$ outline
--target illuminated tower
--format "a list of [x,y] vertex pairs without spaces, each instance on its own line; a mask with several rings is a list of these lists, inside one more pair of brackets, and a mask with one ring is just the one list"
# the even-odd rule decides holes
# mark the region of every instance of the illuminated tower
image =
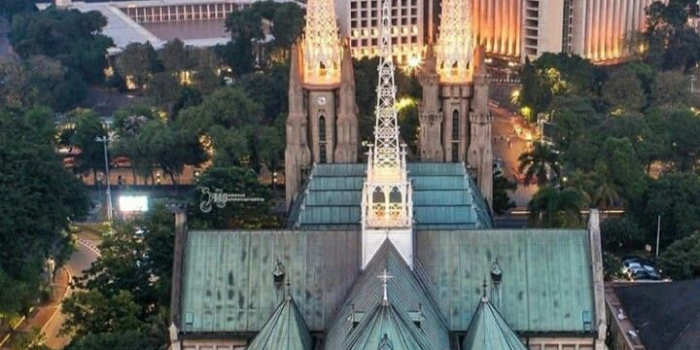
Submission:
[[[461,162],[469,165],[480,186],[481,193],[490,205],[492,201],[492,156],[480,156],[484,154],[491,155],[491,119],[488,109],[488,76],[486,72],[483,54],[473,54],[481,51],[483,47],[474,48],[471,24],[471,0],[444,0],[442,4],[441,21],[437,43],[434,50],[429,44],[426,54],[424,68],[421,75],[421,83],[423,87],[423,98],[421,103],[420,126],[420,154],[423,161],[442,162]],[[478,128],[473,125],[478,119]]]
[[396,88],[394,78],[394,64],[392,60],[391,40],[391,0],[383,0],[380,34],[380,61],[378,69],[379,76],[377,89],[376,122],[374,132],[374,145],[369,150],[367,177],[363,188],[362,205],[362,263],[363,269],[385,240],[390,240],[398,250],[409,266],[413,267],[413,238],[412,221],[413,217],[412,188],[407,176],[405,145],[399,145],[399,131],[396,106]]
[[343,46],[338,35],[333,0],[309,0],[307,4],[306,26],[300,43],[293,46],[290,70],[289,99],[289,114],[286,125],[286,134],[287,142],[285,155],[286,203],[289,208],[313,163],[353,163],[357,162],[358,139],[354,74],[348,46]]

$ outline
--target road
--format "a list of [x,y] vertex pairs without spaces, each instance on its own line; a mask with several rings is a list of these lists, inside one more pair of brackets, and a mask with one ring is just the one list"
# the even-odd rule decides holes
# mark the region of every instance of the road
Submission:
[[[493,134],[494,140],[493,144],[495,157],[502,159],[504,163],[504,172],[507,177],[512,180],[518,175],[517,168],[519,163],[517,158],[530,147],[532,138],[531,133],[519,120],[513,113],[507,109],[491,106],[491,110],[493,117]],[[511,198],[516,204],[517,208],[525,208],[533,194],[538,190],[536,185],[525,186],[521,183],[518,183],[518,188],[514,193],[510,193]],[[518,136],[516,129],[522,131]]]
[[[66,265],[73,278],[82,276],[84,271],[89,268],[99,255],[97,248],[99,242],[94,235],[88,235],[84,233],[78,233],[79,244],[78,248],[71,257],[70,261]],[[58,310],[56,313],[45,326],[43,330],[46,346],[52,349],[63,349],[70,341],[70,337],[64,336],[59,336],[59,332],[66,317]]]

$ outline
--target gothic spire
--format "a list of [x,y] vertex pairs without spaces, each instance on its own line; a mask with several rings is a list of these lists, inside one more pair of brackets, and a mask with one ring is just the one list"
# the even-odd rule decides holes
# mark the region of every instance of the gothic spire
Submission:
[[473,50],[472,35],[471,10],[471,0],[443,0],[437,50],[437,60],[441,81],[449,83],[465,83],[469,81],[469,63],[471,62]]
[[384,0],[382,6],[382,19],[380,31],[380,61],[378,69],[379,75],[377,90],[376,120],[374,132],[375,138],[372,163],[376,174],[390,181],[400,179],[402,162],[399,146],[399,130],[397,121],[396,98],[396,90],[394,73],[395,69],[392,56],[392,41],[391,32],[392,28],[391,17],[391,1]]
[[322,85],[331,85],[340,83],[340,66],[341,50],[333,0],[309,0],[307,4],[306,25],[304,33],[304,58],[305,66],[304,68],[305,84]]

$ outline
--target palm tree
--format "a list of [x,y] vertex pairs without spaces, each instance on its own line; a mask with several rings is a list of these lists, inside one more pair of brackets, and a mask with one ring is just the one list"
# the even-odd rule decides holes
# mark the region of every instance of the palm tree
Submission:
[[578,192],[581,198],[583,206],[588,207],[593,206],[593,199],[595,190],[595,186],[594,182],[590,173],[586,173],[579,169],[578,169],[566,177],[565,176],[563,183],[563,187],[572,189]]
[[551,186],[547,186],[540,189],[533,197],[528,206],[531,224],[538,227],[577,227],[581,225],[581,218],[580,214],[582,201],[581,197],[577,191],[571,188],[560,190]]
[[518,159],[520,163],[518,170],[521,174],[524,173],[525,177],[525,185],[530,184],[533,179],[537,179],[538,185],[542,186],[547,184],[550,179],[550,175],[554,175],[558,179],[562,170],[559,165],[559,155],[553,148],[546,144],[541,142],[537,142],[532,149],[521,154]]
[[602,208],[606,208],[612,205],[620,198],[619,189],[613,178],[612,174],[608,167],[603,163],[598,163],[596,166],[594,176],[593,174],[594,188],[592,199],[593,206],[598,206]]

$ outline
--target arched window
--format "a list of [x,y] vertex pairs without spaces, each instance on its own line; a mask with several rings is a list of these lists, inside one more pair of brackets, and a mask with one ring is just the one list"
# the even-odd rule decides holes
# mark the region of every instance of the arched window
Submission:
[[460,125],[459,120],[460,118],[458,110],[455,109],[453,112],[452,119],[452,140],[454,141],[458,141],[459,139]]
[[460,139],[459,134],[460,136],[460,117],[459,112],[456,108],[453,112],[452,119],[452,162],[459,162]]
[[377,187],[373,193],[372,199],[373,203],[384,203],[385,201],[385,197],[384,193],[381,188],[382,187]]
[[327,152],[326,145],[325,143],[321,143],[319,146],[320,156],[319,163],[324,164],[327,162]]
[[326,120],[325,116],[321,115],[319,118],[319,140],[322,141],[326,141]]
[[397,187],[394,187],[390,193],[389,199],[390,203],[401,203],[402,201],[402,197],[401,193]]

